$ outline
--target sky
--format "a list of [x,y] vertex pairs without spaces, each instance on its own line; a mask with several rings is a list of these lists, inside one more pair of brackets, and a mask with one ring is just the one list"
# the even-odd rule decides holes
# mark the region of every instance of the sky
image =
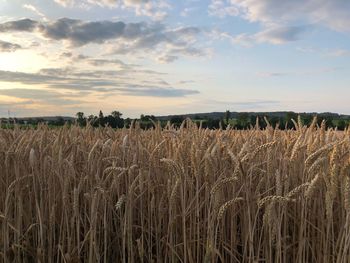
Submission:
[[116,109],[131,118],[146,114],[160,115],[222,111],[278,111],[350,113],[350,0],[174,0],[0,0],[0,116],[22,117],[63,115],[72,116],[81,111],[87,115],[96,114],[101,110],[106,114]]

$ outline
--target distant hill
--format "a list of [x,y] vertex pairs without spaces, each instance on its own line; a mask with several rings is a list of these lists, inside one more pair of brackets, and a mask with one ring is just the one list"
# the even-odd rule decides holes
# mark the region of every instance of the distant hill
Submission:
[[[289,111],[279,111],[277,112],[230,112],[230,117],[232,118],[236,118],[242,113],[246,113],[250,115],[254,115],[270,117],[275,117],[282,118],[291,113],[294,114],[306,115],[304,114],[312,115],[316,115],[320,117],[320,118],[324,117],[341,118],[350,118],[350,115],[346,115],[342,114],[327,112],[320,113],[312,112],[300,112],[300,113]],[[214,119],[223,119],[225,115],[225,112],[209,112],[207,113],[199,113],[181,114],[173,115],[157,116],[156,118],[160,120],[168,120],[175,117],[179,117],[195,119],[205,119],[209,118]]]
[[[75,119],[74,117],[64,116],[39,116],[35,117],[20,117],[12,118],[12,117],[9,119],[15,119],[19,121],[29,121],[33,120],[50,121],[48,122],[56,121],[62,118],[65,121],[74,121]],[[0,120],[6,120],[9,118],[0,118]]]

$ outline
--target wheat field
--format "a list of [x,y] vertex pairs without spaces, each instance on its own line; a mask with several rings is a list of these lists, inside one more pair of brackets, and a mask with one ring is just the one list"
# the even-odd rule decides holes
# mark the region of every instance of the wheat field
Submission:
[[187,119],[178,130],[170,125],[162,129],[158,123],[152,130],[142,130],[135,122],[130,129],[93,128],[89,126],[82,128],[76,126],[50,129],[43,124],[36,129],[0,129],[0,257],[3,262],[152,262],[285,262],[350,262],[350,131],[326,130],[324,124],[318,127],[315,119],[310,127],[303,126],[300,120],[295,122],[294,130],[280,130],[269,125],[263,130],[257,127],[242,131],[232,129],[220,130],[202,129]]

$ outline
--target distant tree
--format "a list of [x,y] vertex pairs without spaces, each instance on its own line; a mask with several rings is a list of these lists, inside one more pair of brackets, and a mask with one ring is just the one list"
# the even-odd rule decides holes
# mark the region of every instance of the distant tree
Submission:
[[104,118],[104,114],[103,113],[101,109],[99,112],[99,117],[98,115],[99,119],[103,119]]
[[297,120],[298,116],[296,113],[292,112],[287,112],[285,116],[285,118],[286,128],[290,129],[295,128],[293,123],[292,120],[292,119]]
[[231,112],[228,110],[227,109],[224,115],[224,118],[227,126],[229,123],[229,121],[231,116]]
[[215,119],[209,118],[208,121],[208,128],[213,129],[219,129],[220,127],[220,121],[221,123],[220,119]]
[[140,116],[140,120],[146,122],[151,120],[155,121],[156,119],[157,118],[153,115],[147,115],[141,114]]
[[347,126],[345,120],[341,119],[340,121],[339,119],[337,126],[339,130],[345,130],[346,126]]
[[141,114],[140,117],[140,121],[146,121],[145,115],[143,114]]
[[53,123],[58,126],[63,126],[65,123],[65,121],[63,117],[59,116],[55,122]]
[[130,118],[126,118],[124,121],[124,125],[128,128],[130,127],[132,120]]
[[307,126],[311,125],[312,121],[314,117],[312,114],[302,114],[301,116],[300,114],[303,124]]
[[119,111],[112,111],[111,114],[106,117],[105,118],[108,124],[113,128],[122,128],[124,125],[124,119],[121,118],[121,117],[123,114]]
[[104,118],[104,125],[108,124],[110,127],[115,128],[122,128],[124,125],[124,119],[117,117],[112,116],[114,115],[109,115],[105,117]]
[[152,115],[147,115],[147,117],[151,120],[156,121],[157,120],[156,116]]
[[95,127],[95,126],[99,126],[98,125],[97,121],[98,117],[92,114],[88,116],[87,119],[90,124]]
[[114,118],[121,118],[121,117],[123,114],[121,112],[117,111],[112,111],[111,114]]
[[171,116],[170,122],[176,126],[180,126],[184,120],[184,117],[182,116],[173,116],[172,118]]
[[333,122],[333,117],[331,116],[326,116],[324,119],[326,123],[326,127],[329,128],[334,128],[335,126]]
[[42,118],[36,118],[34,122],[35,125],[45,123],[45,120]]
[[100,126],[104,126],[105,124],[104,115],[101,109],[99,112],[98,119],[98,123]]
[[95,115],[92,114],[88,116],[88,120],[91,121],[97,118]]
[[77,123],[82,126],[85,125],[86,118],[85,117],[84,113],[82,112],[77,112],[76,115],[77,119]]
[[249,121],[249,114],[245,112],[242,112],[238,114],[237,123],[237,128],[243,128],[243,129],[248,127]]
[[280,119],[276,116],[272,116],[274,117],[269,118],[269,123],[270,123],[272,127],[277,127],[275,126],[280,125]]

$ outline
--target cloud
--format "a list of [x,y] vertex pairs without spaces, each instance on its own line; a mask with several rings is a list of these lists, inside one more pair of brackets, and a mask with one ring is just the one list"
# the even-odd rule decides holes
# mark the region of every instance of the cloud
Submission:
[[276,27],[265,30],[258,33],[254,36],[257,41],[260,42],[265,42],[275,44],[282,44],[284,43],[296,41],[300,39],[302,35],[303,35],[311,28],[308,26],[290,26],[288,27]]
[[177,83],[181,85],[187,84],[191,84],[197,82],[193,80],[182,80],[177,82]]
[[111,65],[119,66],[119,68],[124,69],[132,69],[133,67],[137,67],[141,65],[139,65],[126,63],[119,59],[112,59],[96,58],[92,58],[92,57],[80,54],[78,55],[74,55],[73,52],[64,52],[59,55],[59,58],[66,59],[70,59],[72,63],[77,62],[85,62],[93,66],[100,67],[100,66]]
[[71,52],[63,52],[62,54],[61,52],[60,58],[72,58],[73,57],[73,53]]
[[159,53],[160,49],[166,55],[177,56],[180,54],[186,56],[202,56],[206,53],[193,46],[197,43],[201,30],[199,27],[183,27],[169,28],[160,23],[148,23],[144,22],[134,23],[127,23],[120,21],[96,21],[92,22],[66,18],[62,18],[51,22],[40,22],[29,19],[25,19],[7,22],[0,24],[0,32],[5,32],[9,33],[18,31],[31,32],[41,35],[50,40],[61,41],[65,41],[72,47],[81,47],[90,44],[101,44],[108,43],[113,47],[111,53],[118,54],[122,54],[135,53],[141,51],[147,51]]
[[211,16],[216,16],[220,18],[223,18],[227,16],[235,16],[239,15],[239,11],[238,8],[232,5],[227,4],[224,0],[212,0],[212,1],[208,8],[208,14]]
[[136,15],[141,16],[147,16],[154,20],[160,20],[164,19],[167,15],[167,11],[165,11],[171,7],[166,1],[162,0],[53,0],[58,4],[64,7],[79,7],[89,9],[95,6],[104,7],[115,8],[119,8],[123,10],[129,10],[134,11]]
[[284,44],[289,42],[293,42],[301,39],[303,35],[305,35],[311,28],[311,26],[285,26],[283,27],[272,27],[254,34],[250,34],[244,33],[231,38],[232,42],[244,45],[249,46],[255,43],[268,43],[277,45],[280,44]]
[[346,32],[350,32],[350,21],[349,17],[350,1],[340,0],[282,0],[232,0],[222,1],[212,0],[212,5],[218,2],[222,3],[227,8],[232,7],[238,9],[237,13],[234,12],[232,15],[236,16],[238,15],[252,22],[260,22],[266,26],[271,25],[275,26],[278,25],[305,24],[317,24],[326,26],[331,29],[338,31]]
[[54,0],[56,3],[65,7],[70,7],[78,5],[82,3],[88,4],[91,5],[104,6],[115,7],[119,6],[123,4],[129,6],[135,6],[145,4],[152,2],[151,0]]
[[53,1],[60,5],[64,7],[72,6],[74,4],[74,0],[55,0]]
[[43,19],[44,21],[48,21],[47,17],[44,15],[46,14],[44,14],[34,6],[29,4],[24,4],[23,7],[24,8],[29,10],[33,12]]
[[[105,96],[114,95],[148,96],[151,97],[181,97],[200,93],[196,90],[177,88],[173,87],[166,82],[156,78],[151,82],[143,83],[137,80],[137,74],[150,74],[145,70],[138,71],[133,69],[126,69],[119,71],[79,71],[73,68],[51,68],[43,69],[37,73],[31,73],[0,71],[0,78],[2,82],[15,82],[35,86],[40,85],[50,92],[59,90],[75,92],[82,92],[86,95],[94,93],[98,93]],[[34,94],[26,90],[19,98],[35,98]],[[6,91],[0,90],[0,95],[12,95]],[[154,75],[154,72],[149,73]]]
[[40,24],[39,22],[29,19],[21,19],[21,20],[5,22],[0,24],[0,32],[17,32],[15,31],[22,32],[32,32],[39,28]]
[[88,62],[89,63],[94,66],[111,65],[116,65],[121,67],[122,68],[128,68],[129,66],[129,65],[118,59],[89,59]]
[[3,41],[0,40],[0,52],[13,52],[17,50],[23,48],[20,45]]
[[176,61],[178,58],[178,56],[172,55],[163,55],[165,56],[161,56],[156,59],[161,63],[170,63]]
[[50,39],[57,40],[64,40],[69,41],[72,45],[77,47],[85,45],[91,43],[102,43],[108,40],[117,38],[128,37],[130,34],[129,27],[136,27],[141,28],[141,25],[128,25],[122,22],[100,21],[102,22],[84,22],[80,20],[69,19],[67,18],[63,18],[56,21],[44,25],[41,31],[42,35]]
[[182,89],[174,88],[170,88],[148,87],[144,87],[140,85],[139,86],[135,86],[127,88],[117,88],[113,90],[120,92],[121,92],[126,95],[137,96],[159,97],[168,97],[166,98],[175,97],[184,97],[190,95],[199,94],[199,91],[195,90]]
[[70,98],[71,94],[64,94],[50,90],[38,89],[28,89],[14,88],[12,89],[1,89],[0,92],[1,95],[23,99],[28,99],[32,102],[34,101],[43,103],[48,104],[69,105],[74,104],[78,104],[82,102],[81,100],[74,99],[74,100]]
[[328,73],[332,73],[344,69],[341,67],[325,67],[323,68],[316,68],[309,70],[304,70],[285,72],[270,71],[258,72],[256,75],[260,77],[267,78],[277,77],[292,76],[299,77],[315,75],[323,75]]

